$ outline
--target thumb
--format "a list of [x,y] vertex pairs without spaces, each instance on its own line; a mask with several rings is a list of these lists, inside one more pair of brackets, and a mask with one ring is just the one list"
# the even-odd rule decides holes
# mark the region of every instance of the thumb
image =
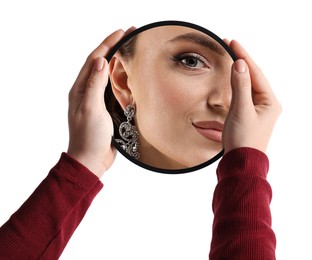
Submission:
[[231,109],[238,112],[239,111],[244,111],[244,110],[254,106],[253,104],[252,97],[252,91],[251,80],[247,64],[243,59],[239,59],[234,62],[232,69],[231,83],[232,89],[232,98]]
[[95,59],[92,71],[91,72],[90,76],[87,82],[85,94],[85,99],[84,101],[92,106],[92,105],[97,104],[100,102],[102,104],[104,101],[104,93],[108,80],[108,66],[107,61],[104,57],[99,57]]

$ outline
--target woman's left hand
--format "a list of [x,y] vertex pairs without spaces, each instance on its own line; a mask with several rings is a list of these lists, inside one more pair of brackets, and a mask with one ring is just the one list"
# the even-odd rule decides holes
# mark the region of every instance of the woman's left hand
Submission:
[[231,105],[225,122],[222,136],[225,153],[237,148],[244,147],[249,147],[257,149],[266,153],[267,146],[276,121],[281,112],[281,106],[274,94],[269,83],[260,69],[241,45],[236,40],[226,42],[232,49],[238,58],[233,64],[231,77],[232,95]]

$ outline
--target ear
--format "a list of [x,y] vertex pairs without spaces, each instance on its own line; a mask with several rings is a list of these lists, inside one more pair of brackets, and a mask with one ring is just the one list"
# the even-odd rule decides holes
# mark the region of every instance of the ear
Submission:
[[133,103],[133,99],[131,90],[128,86],[128,75],[123,63],[121,59],[120,59],[116,56],[114,56],[109,63],[109,72],[112,90],[117,100],[123,109],[125,109],[128,105]]

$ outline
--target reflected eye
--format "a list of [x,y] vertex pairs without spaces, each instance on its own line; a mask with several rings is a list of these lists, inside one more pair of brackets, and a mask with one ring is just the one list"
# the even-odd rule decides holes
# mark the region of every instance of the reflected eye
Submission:
[[197,54],[191,53],[187,53],[189,54],[185,54],[174,57],[174,60],[180,64],[186,67],[191,69],[204,68],[209,68],[208,63],[203,57]]

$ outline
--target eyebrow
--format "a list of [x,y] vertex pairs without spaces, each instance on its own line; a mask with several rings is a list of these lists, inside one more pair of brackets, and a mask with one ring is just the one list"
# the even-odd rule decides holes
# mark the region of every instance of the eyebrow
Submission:
[[219,45],[213,41],[206,37],[198,33],[190,32],[192,33],[187,33],[179,35],[170,40],[169,41],[169,42],[184,41],[192,42],[196,44],[200,45],[213,51],[221,55],[224,55],[225,51],[221,45]]

